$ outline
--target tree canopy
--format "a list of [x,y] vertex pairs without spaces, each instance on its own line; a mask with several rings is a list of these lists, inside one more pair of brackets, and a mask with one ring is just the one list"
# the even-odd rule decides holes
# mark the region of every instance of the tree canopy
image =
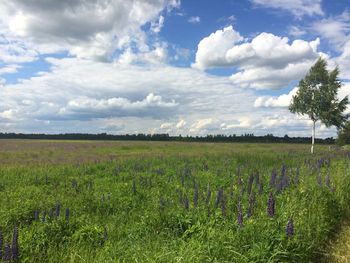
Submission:
[[350,121],[348,121],[344,126],[338,133],[337,144],[342,145],[350,145]]
[[340,100],[337,98],[337,94],[342,84],[340,80],[338,79],[339,71],[338,67],[331,71],[327,71],[327,63],[324,59],[320,58],[311,68],[305,78],[300,81],[298,85],[299,89],[293,98],[289,108],[292,113],[297,113],[303,115],[307,115],[311,120],[315,122],[319,120],[328,127],[335,126],[339,129],[343,126],[347,118],[347,116],[343,114],[348,104],[348,96]]
[[[349,101],[347,96],[339,101],[337,95],[342,84],[338,77],[339,73],[338,67],[330,71],[327,70],[327,63],[323,58],[319,58],[316,63],[312,66],[307,74],[299,83],[297,93],[293,97],[289,109],[293,113],[295,113],[308,116],[313,122],[312,145],[314,141],[315,133],[315,123],[320,120],[326,127],[335,126],[339,129],[343,127],[348,117],[343,113],[346,109]],[[313,152],[313,146],[310,151]]]

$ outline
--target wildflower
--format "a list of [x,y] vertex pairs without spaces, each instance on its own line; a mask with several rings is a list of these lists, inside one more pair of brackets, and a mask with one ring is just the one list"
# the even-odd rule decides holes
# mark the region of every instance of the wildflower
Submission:
[[65,218],[68,222],[69,221],[70,213],[70,212],[69,208],[66,208],[65,213]]
[[1,227],[0,229],[0,261],[3,257],[3,253],[2,255],[3,249],[3,235]]
[[42,222],[45,222],[46,218],[46,211],[44,211],[42,217]]
[[186,195],[184,202],[184,205],[186,210],[189,210],[189,201]]
[[16,226],[14,229],[12,243],[12,248],[11,246],[12,254],[12,260],[14,261],[18,259],[19,258],[19,254],[18,239],[18,229]]
[[299,167],[297,167],[296,172],[294,179],[294,183],[297,184],[299,183],[299,176],[300,174]]
[[252,193],[249,198],[249,205],[247,215],[248,219],[249,218],[252,216],[253,212],[253,208],[255,200],[255,198],[254,193]]
[[289,218],[286,229],[286,235],[289,237],[294,235],[294,226],[293,219],[291,218]]
[[52,219],[54,214],[54,210],[52,207],[49,212],[49,216],[51,220]]
[[133,180],[132,187],[132,193],[135,194],[136,194],[136,185],[135,180]]
[[35,221],[39,220],[39,210],[36,209],[34,212],[34,219]]
[[219,204],[221,201],[223,197],[223,188],[219,188],[217,195],[216,201],[215,204],[215,208],[218,208]]
[[267,213],[269,217],[273,217],[275,214],[275,201],[273,197],[272,193],[270,193],[267,206]]
[[258,194],[261,195],[263,192],[263,184],[261,181],[259,185],[259,190]]
[[56,205],[55,212],[55,216],[58,218],[60,214],[60,203],[57,203]]
[[258,171],[257,173],[256,171],[255,178],[255,184],[258,185],[259,185],[260,180],[259,175]]
[[250,195],[253,182],[254,178],[253,174],[250,174],[248,181],[247,192],[248,196]]
[[226,204],[225,199],[222,199],[221,206],[222,216],[225,217],[226,217]]
[[4,248],[4,262],[10,262],[12,257],[11,248],[9,243],[7,242]]
[[277,174],[275,169],[273,169],[271,174],[270,183],[270,187],[274,187],[275,186],[275,182],[276,180]]

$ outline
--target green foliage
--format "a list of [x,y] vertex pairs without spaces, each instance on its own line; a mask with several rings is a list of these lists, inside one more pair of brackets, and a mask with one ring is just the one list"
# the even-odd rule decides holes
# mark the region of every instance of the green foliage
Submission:
[[300,81],[298,86],[299,88],[296,94],[293,98],[289,108],[292,113],[297,113],[303,115],[307,115],[311,120],[315,122],[319,120],[328,127],[335,125],[338,129],[343,125],[346,120],[346,115],[342,115],[348,104],[348,96],[339,101],[337,97],[337,93],[341,86],[341,83],[338,78],[339,72],[338,67],[331,71],[327,71],[327,64],[324,59],[320,58],[311,68],[305,78]]
[[338,131],[338,133],[337,144],[341,146],[346,145],[350,145],[350,121],[348,121],[341,130]]
[[[320,258],[318,253],[343,217],[350,201],[350,179],[347,175],[350,170],[349,161],[344,152],[329,152],[327,147],[320,147],[317,155],[311,157],[306,155],[304,145],[286,145],[282,150],[279,145],[237,144],[193,144],[187,147],[196,147],[196,151],[191,154],[171,154],[178,144],[166,144],[166,151],[152,155],[152,152],[121,156],[106,162],[87,162],[76,164],[67,164],[23,166],[1,165],[0,170],[0,226],[3,231],[5,240],[9,241],[14,225],[19,227],[20,262],[308,262],[315,257]],[[279,179],[284,168],[289,186],[280,191],[270,185],[271,171],[276,168]],[[247,212],[249,205],[248,185],[250,175],[259,173],[258,184],[255,176],[251,189],[255,199],[252,216],[248,217]],[[276,199],[276,214],[271,219],[267,214],[267,201],[271,191]],[[286,224],[291,216],[294,222],[295,234],[291,237],[286,236]],[[225,214],[221,203],[215,205],[219,187],[223,189],[225,204]],[[242,205],[243,217],[243,228],[237,222],[237,204],[240,200]],[[58,202],[62,205],[60,215],[49,217],[48,213]],[[189,199],[189,209],[184,206],[184,197]],[[71,209],[69,218],[65,217],[65,208]],[[198,190],[198,205],[194,205],[196,192]],[[40,213],[39,219],[34,218],[36,208]],[[212,191],[207,204],[208,186]],[[260,193],[260,182],[264,187]],[[45,211],[46,219],[41,220]],[[132,191],[134,183],[137,191]],[[131,152],[134,145],[129,145]],[[318,185],[320,177],[322,186]]]

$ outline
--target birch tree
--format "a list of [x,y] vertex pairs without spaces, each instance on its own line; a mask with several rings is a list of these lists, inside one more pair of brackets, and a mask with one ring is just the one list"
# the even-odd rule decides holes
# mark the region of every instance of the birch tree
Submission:
[[296,113],[302,115],[307,115],[312,122],[312,140],[311,153],[314,153],[315,131],[316,123],[319,121],[325,125],[326,127],[335,126],[339,129],[343,126],[347,118],[343,113],[345,111],[348,104],[348,98],[347,96],[341,100],[338,99],[337,95],[342,84],[338,77],[339,73],[338,67],[331,71],[327,71],[327,62],[320,57],[317,62],[312,66],[307,74],[299,83],[297,92],[293,97],[289,109],[292,113]]

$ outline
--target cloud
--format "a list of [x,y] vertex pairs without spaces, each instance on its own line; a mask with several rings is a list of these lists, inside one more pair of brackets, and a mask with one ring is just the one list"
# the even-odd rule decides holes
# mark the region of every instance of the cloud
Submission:
[[189,130],[190,133],[195,134],[206,134],[210,133],[219,128],[219,124],[218,121],[212,118],[206,118],[204,119],[200,119],[195,121],[191,126]]
[[[97,0],[69,1],[65,0],[44,2],[39,0],[30,1],[22,0],[0,1],[0,32],[5,32],[6,40],[15,41],[16,46],[11,43],[11,47],[15,46],[17,54],[16,59],[23,57],[28,61],[36,57],[36,53],[45,54],[67,51],[74,56],[105,61],[113,55],[115,50],[124,48],[133,43],[139,49],[147,48],[146,33],[141,27],[152,22],[151,31],[159,33],[164,21],[164,16],[159,15],[162,11],[171,9],[179,6],[179,1],[155,0],[137,0],[123,1],[119,0],[111,1]],[[14,62],[14,56],[8,56],[13,52],[3,52],[2,57],[8,61]],[[6,45],[0,49],[6,50]]]
[[227,51],[235,45],[233,44],[243,41],[243,37],[236,31],[231,26],[225,28],[222,30],[218,30],[214,33],[210,34],[209,36],[204,38],[199,42],[196,55],[196,62],[192,66],[199,69],[204,69],[212,67],[218,67],[227,66],[227,62],[225,58]]
[[[294,87],[288,94],[283,94],[279,96],[261,96],[256,99],[254,103],[254,107],[259,108],[288,108],[292,100],[292,98],[296,93],[298,89],[298,87]],[[338,99],[341,100],[346,96],[350,96],[350,82],[344,82],[341,88],[339,89],[338,94]],[[350,112],[350,105],[349,104],[347,111],[345,112]]]
[[295,26],[290,26],[288,30],[289,35],[296,37],[300,37],[306,34],[307,32],[299,27]]
[[191,23],[195,24],[200,23],[201,20],[199,16],[193,16],[189,18],[188,21],[190,23]]
[[[27,132],[46,132],[50,133],[71,132],[151,133],[188,134],[196,135],[215,134],[232,134],[253,133],[259,135],[270,133],[278,135],[290,134],[304,136],[309,133],[309,127],[307,121],[299,121],[299,117],[290,113],[287,108],[265,107],[252,107],[257,98],[254,90],[237,87],[226,77],[213,76],[201,71],[190,68],[180,68],[164,65],[122,65],[118,63],[104,63],[74,58],[48,58],[47,62],[51,65],[50,71],[29,79],[21,80],[15,84],[4,84],[0,90],[0,129],[4,131]],[[334,130],[319,131],[319,136],[335,134]],[[291,123],[298,122],[298,127],[293,130]],[[280,116],[283,120],[278,122],[278,117],[271,118],[271,116]]]
[[317,48],[320,42],[319,39],[309,42],[298,39],[289,44],[289,38],[276,36],[270,33],[263,32],[254,38],[249,42],[244,40],[242,36],[230,26],[209,35],[201,40],[198,46],[195,63],[192,66],[199,69],[203,69],[219,67],[229,67],[238,69],[238,72],[230,76],[233,83],[241,86],[262,89],[278,89],[288,85],[293,80],[299,79],[303,76],[318,57]]
[[0,67],[0,75],[7,74],[9,74],[16,73],[20,67],[19,65],[14,64],[11,64],[7,65]]
[[311,24],[310,29],[314,32],[322,36],[322,38],[326,39],[338,50],[342,49],[346,42],[350,40],[350,13],[346,10],[341,14],[337,16],[330,16],[330,17],[315,21]]
[[179,121],[176,125],[177,130],[178,129],[182,129],[186,124],[186,121],[182,119],[180,120]]
[[324,15],[321,4],[322,0],[250,0],[255,6],[260,7],[276,9],[279,9],[292,13],[296,18],[301,19],[303,16]]
[[147,97],[140,101],[135,101],[133,102],[125,98],[116,97],[105,99],[96,99],[85,97],[80,97],[69,101],[65,107],[59,109],[58,116],[62,116],[63,118],[84,119],[88,119],[112,117],[133,116],[137,116],[142,117],[146,116],[159,117],[167,113],[168,110],[171,110],[178,105],[174,100],[169,102],[163,101],[162,97],[149,93]]
[[277,97],[269,96],[265,96],[259,97],[255,100],[254,105],[254,107],[287,107],[290,105],[292,98],[296,93],[298,89],[297,87],[295,88],[294,88],[287,94],[283,94]]
[[151,28],[154,33],[159,33],[161,30],[164,24],[164,16],[160,15],[158,20],[157,23],[153,22],[151,24]]

